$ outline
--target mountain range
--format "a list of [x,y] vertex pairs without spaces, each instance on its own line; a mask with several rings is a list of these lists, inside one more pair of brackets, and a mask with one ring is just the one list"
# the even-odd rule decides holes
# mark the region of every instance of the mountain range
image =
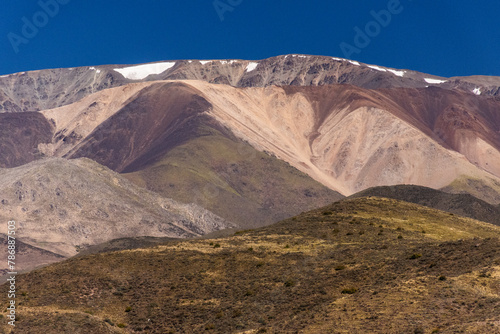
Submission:
[[[479,233],[476,226],[500,225],[500,78],[481,76],[446,78],[404,69],[395,69],[338,58],[302,55],[285,55],[257,61],[239,60],[179,60],[136,65],[109,65],[23,72],[0,77],[0,221],[18,221],[18,234],[21,250],[20,273],[69,259],[71,265],[93,258],[93,254],[132,249],[152,249],[173,243],[199,253],[208,237],[235,244],[234,232],[256,228],[260,239],[248,248],[266,247],[265,233],[291,233],[293,242],[300,243],[300,231],[311,232],[301,224],[335,214],[337,223],[356,216],[369,226],[381,217],[372,207],[405,212],[402,222],[409,220],[412,212],[422,217],[411,223],[437,234],[423,236],[412,226],[410,234],[401,232],[402,238],[415,241],[412,247],[455,247],[433,244],[429,238],[454,243],[466,238],[495,238],[496,226]],[[446,234],[427,220],[436,218],[455,221],[466,232],[445,236],[456,227],[446,227]],[[142,313],[128,319],[119,314],[98,312],[100,317],[114,318],[146,329]],[[223,331],[238,324],[211,319]],[[403,256],[403,243],[385,240]],[[6,246],[7,225],[0,226],[0,238]],[[255,327],[260,320],[251,318],[242,328]],[[104,333],[121,331],[94,323]],[[35,276],[26,276],[32,286],[40,284]],[[196,239],[195,247],[178,239]],[[123,284],[134,285],[127,279],[114,277]],[[375,267],[389,264],[377,258]],[[358,323],[353,330],[370,330]],[[182,254],[184,261],[191,262],[191,255]],[[471,253],[474,246],[460,244]],[[73,314],[80,321],[82,309]],[[370,205],[369,213],[359,214]],[[272,326],[278,332],[286,327]],[[206,298],[218,299],[207,292]],[[2,275],[8,269],[0,266]],[[55,308],[66,308],[64,302]],[[159,305],[164,301],[150,301]]]

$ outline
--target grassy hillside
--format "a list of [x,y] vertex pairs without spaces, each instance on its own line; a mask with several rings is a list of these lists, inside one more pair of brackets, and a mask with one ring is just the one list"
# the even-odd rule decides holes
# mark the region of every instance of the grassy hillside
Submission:
[[463,216],[495,224],[500,226],[500,207],[492,205],[469,194],[452,194],[430,188],[413,185],[398,185],[394,186],[386,186],[370,188],[362,191],[349,197],[350,198],[355,198],[373,196],[389,198],[405,201],[449,212]]
[[244,228],[267,225],[295,215],[301,212],[313,209],[343,198],[341,194],[327,188],[285,162],[267,154],[258,151],[248,144],[223,131],[209,126],[200,125],[190,139],[172,149],[152,166],[140,171],[123,175],[136,184],[175,200],[187,203],[195,203],[228,220]]
[[[157,247],[92,255],[72,259],[17,277],[21,292],[18,296],[20,318],[15,333],[342,333],[494,333],[500,331],[500,254],[499,227],[413,204],[380,198],[361,198],[338,202],[261,229],[238,232],[235,236],[209,240],[176,241]],[[1,286],[0,303],[6,305],[6,286]]]

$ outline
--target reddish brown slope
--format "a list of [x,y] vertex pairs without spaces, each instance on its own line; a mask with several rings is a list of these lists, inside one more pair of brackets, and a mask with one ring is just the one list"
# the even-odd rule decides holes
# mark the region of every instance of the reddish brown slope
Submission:
[[182,83],[169,82],[153,84],[137,93],[121,110],[106,120],[86,139],[69,152],[66,157],[71,158],[86,157],[94,160],[118,172],[129,172],[141,169],[158,159],[170,149],[181,143],[190,136],[190,130],[194,128],[193,123],[197,122],[197,118],[212,106],[201,97],[196,90]]
[[42,114],[35,112],[27,112],[22,114],[16,113],[0,113],[0,168],[7,168],[19,166],[30,162],[40,157],[38,149],[38,145],[42,143],[47,143],[51,142],[53,133],[53,127]]

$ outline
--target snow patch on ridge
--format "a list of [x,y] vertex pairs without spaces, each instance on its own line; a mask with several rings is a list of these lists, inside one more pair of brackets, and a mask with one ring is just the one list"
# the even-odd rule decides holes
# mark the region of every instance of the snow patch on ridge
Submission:
[[446,82],[446,80],[442,80],[429,78],[424,78],[424,79],[427,83],[434,84],[441,84]]
[[360,66],[360,63],[356,61],[354,61],[348,60],[348,62],[354,65],[359,66]]
[[255,62],[252,62],[248,63],[248,64],[246,68],[246,72],[250,72],[254,70],[255,70],[258,65],[259,64]]
[[134,66],[122,68],[114,69],[117,73],[118,72],[128,79],[135,80],[141,80],[152,74],[159,74],[173,67],[177,63],[173,62],[166,62],[162,63],[157,63],[141,65]]
[[407,71],[399,70],[388,69],[373,65],[365,65],[368,67],[375,70],[383,72],[390,72],[397,76],[402,77],[403,77],[406,72]]
[[222,64],[231,64],[239,62],[238,60],[200,60],[199,62],[203,65],[209,64],[215,62],[220,62]]
[[481,93],[481,88],[477,87],[473,90],[473,93],[476,95],[481,95],[482,91]]
[[221,64],[232,64],[238,62],[237,60],[228,60],[230,61],[226,60],[221,60],[221,62],[220,60]]
[[386,72],[387,70],[383,68],[373,65],[365,65],[368,67],[372,69],[374,69],[378,71]]
[[406,72],[407,71],[399,70],[388,69],[386,70],[392,73],[397,76],[402,77],[403,77]]

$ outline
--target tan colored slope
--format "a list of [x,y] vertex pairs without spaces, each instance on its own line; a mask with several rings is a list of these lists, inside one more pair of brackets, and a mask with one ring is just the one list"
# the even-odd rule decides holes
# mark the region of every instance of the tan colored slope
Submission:
[[481,138],[469,135],[469,131],[464,130],[457,133],[456,138],[457,138],[458,150],[468,157],[469,161],[487,171],[495,175],[500,175],[500,152],[496,149],[492,145]]
[[247,141],[260,150],[271,152],[279,158],[288,162],[293,166],[309,175],[318,181],[335,190],[345,194],[350,190],[316,166],[311,159],[312,155],[309,140],[313,134],[315,123],[313,108],[306,98],[299,95],[290,97],[279,87],[273,86],[262,88],[253,88],[239,89],[224,85],[213,85],[200,81],[184,81],[202,92],[204,96],[213,106],[209,114],[228,127],[238,136]]
[[137,83],[104,90],[87,96],[77,102],[58,108],[41,111],[44,116],[55,124],[55,138],[68,137],[65,141],[57,141],[53,144],[43,144],[38,147],[40,151],[49,156],[63,156],[92,132],[97,127],[126,105],[127,100],[146,87],[153,85],[150,81],[149,83]]
[[[396,184],[416,184],[436,188],[444,187],[463,175],[476,178],[497,180],[498,178],[470,163],[464,155],[445,148],[432,138],[413,126],[384,109],[366,106],[354,107],[348,105],[340,109],[331,108],[324,119],[314,111],[314,107],[304,95],[300,94],[287,95],[282,88],[276,87],[237,89],[228,86],[212,85],[198,81],[186,81],[191,85],[199,89],[214,107],[209,113],[255,147],[272,152],[282,159],[326,185],[347,195],[372,186]],[[487,147],[491,152],[492,166],[500,154],[493,147]]]

